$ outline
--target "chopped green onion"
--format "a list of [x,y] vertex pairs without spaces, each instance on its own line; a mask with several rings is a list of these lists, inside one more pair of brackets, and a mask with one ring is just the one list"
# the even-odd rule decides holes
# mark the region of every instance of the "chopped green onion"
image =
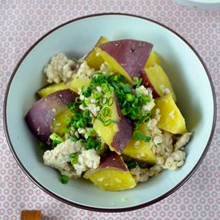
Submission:
[[61,175],[61,176],[60,180],[62,184],[67,184],[69,180],[69,177],[65,175]]
[[86,122],[85,119],[81,118],[80,120],[76,122],[76,126],[79,128],[82,128],[86,126]]
[[75,164],[78,163],[78,157],[77,153],[71,153],[70,156],[70,161],[73,166]]
[[140,86],[142,82],[142,79],[138,77],[133,77],[133,81],[135,86],[137,87],[141,87]]
[[83,117],[86,118],[90,117],[90,111],[89,110],[85,110],[83,113]]
[[111,120],[109,119],[103,122],[104,126],[107,126],[111,124]]
[[62,132],[65,134],[69,133],[69,129],[66,127],[64,128],[63,128]]
[[108,103],[108,98],[104,97],[102,100],[102,104],[104,105]]
[[69,118],[68,117],[65,121],[65,125],[67,125],[67,126],[71,123],[71,119]]
[[102,91],[105,93],[109,91],[109,88],[107,83],[103,83],[101,86]]
[[126,163],[128,167],[128,169],[132,169],[137,167],[137,165],[138,165],[136,161],[130,161],[126,162]]
[[79,98],[81,97],[76,97],[75,100],[76,103],[81,103],[83,101]]
[[97,151],[99,151],[101,147],[101,142],[99,140],[96,144],[95,149]]
[[133,97],[134,98],[132,94],[128,93],[127,95],[126,93],[126,100],[129,102],[133,101]]
[[122,111],[122,115],[127,115],[127,110],[125,109],[120,110]]
[[146,103],[151,101],[151,97],[147,95],[146,95],[142,97],[142,100],[145,105]]
[[108,100],[108,106],[112,106],[114,102],[114,98],[112,97],[111,96]]
[[53,142],[53,146],[55,147],[59,144],[63,142],[63,141],[62,137],[61,137],[55,133],[52,133],[50,136],[50,138]]
[[101,93],[99,92],[95,93],[91,95],[96,99],[99,99],[101,97]]
[[77,112],[74,114],[74,120],[76,121],[80,120],[83,116],[81,113]]
[[111,72],[114,72],[114,69],[112,67],[108,66],[108,70]]
[[151,139],[151,137],[146,135],[141,132],[137,130],[135,130],[133,134],[133,139],[137,141],[138,140],[144,140],[145,142],[149,142]]
[[123,83],[121,84],[122,90],[126,93],[131,93],[132,92],[131,87],[129,84],[125,84]]
[[87,98],[91,96],[91,94],[92,90],[90,89],[92,88],[88,87],[81,93]]
[[94,136],[95,134],[95,130],[92,128],[90,128],[86,133],[86,134],[89,138],[89,136]]
[[69,109],[74,112],[76,107],[75,103],[68,103],[66,104]]
[[91,137],[88,137],[86,145],[86,149],[93,149],[95,146],[95,139],[94,138],[90,136]]
[[106,117],[110,114],[110,109],[107,107],[105,107],[102,111],[103,116]]
[[49,148],[47,144],[40,140],[38,140],[38,146],[41,150],[45,152],[47,150],[49,150]]
[[76,142],[78,140],[75,136],[71,136],[70,139],[74,142]]

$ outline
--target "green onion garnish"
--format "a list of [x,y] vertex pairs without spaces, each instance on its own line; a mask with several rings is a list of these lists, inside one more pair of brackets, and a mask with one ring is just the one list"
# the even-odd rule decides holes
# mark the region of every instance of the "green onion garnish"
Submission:
[[146,135],[141,132],[137,130],[135,130],[133,134],[133,138],[135,141],[140,140],[144,140],[145,142],[149,142],[151,139],[151,137]]
[[50,136],[51,141],[52,140],[54,148],[55,147],[59,144],[63,142],[62,136],[61,138],[58,134],[54,133],[52,133]]
[[81,103],[83,101],[79,98],[81,97],[76,97],[75,100],[76,103]]
[[75,103],[68,103],[66,104],[69,109],[74,112],[76,107]]
[[131,87],[129,84],[125,84],[123,83],[121,84],[122,90],[126,93],[131,93],[132,92]]
[[62,132],[65,134],[69,133],[69,129],[66,127],[62,129]]
[[65,175],[61,175],[61,176],[60,180],[62,184],[67,184],[69,180],[69,177]]
[[128,167],[128,169],[132,169],[137,167],[137,165],[138,165],[136,161],[130,161],[126,162],[126,163]]
[[128,93],[127,95],[126,93],[126,101],[130,102],[134,100],[132,99],[134,98],[132,94]]
[[49,150],[49,148],[47,144],[40,140],[38,140],[38,146],[41,150],[45,152],[45,151]]
[[70,118],[66,118],[68,119],[65,119],[65,125],[67,125],[67,126],[71,123],[71,119]]
[[110,109],[107,107],[105,107],[102,111],[103,116],[106,117],[110,114]]
[[77,153],[71,153],[70,156],[70,161],[73,166],[75,164],[78,163],[78,157]]
[[140,87],[141,83],[142,83],[142,79],[138,77],[133,77],[133,81],[135,86],[137,87],[135,88]]
[[78,140],[75,136],[71,136],[70,139],[74,142],[76,142]]
[[104,97],[102,100],[102,104],[104,105],[108,103],[108,98]]
[[111,96],[108,100],[108,106],[112,106],[114,102],[113,96],[112,98]]
[[77,112],[74,114],[74,120],[77,121],[83,117],[83,115],[81,113]]

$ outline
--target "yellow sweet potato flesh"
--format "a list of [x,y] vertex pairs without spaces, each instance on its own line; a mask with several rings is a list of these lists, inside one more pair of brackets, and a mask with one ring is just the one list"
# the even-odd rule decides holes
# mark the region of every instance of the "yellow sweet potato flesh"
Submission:
[[[151,146],[149,142],[144,142],[146,141],[140,140],[138,142],[140,144],[136,145],[134,144],[137,143],[137,141],[133,140],[131,140],[128,144],[123,152],[123,154],[128,156],[134,159],[138,159],[137,160],[152,164],[155,164],[156,162],[156,157],[152,150],[151,151]],[[147,135],[146,128],[146,123],[142,124],[144,125],[139,126],[139,131]]]
[[[111,146],[112,141],[115,135],[118,131],[118,128],[117,123],[110,123],[109,125],[105,126],[102,121],[98,120],[100,119],[95,119],[93,127],[98,134],[100,136],[101,136],[105,143],[112,149]],[[104,105],[100,112],[101,112],[101,117],[103,121],[112,120],[117,122],[118,120],[118,116],[116,106],[115,100],[111,106],[109,106],[106,104]],[[105,117],[103,117],[102,112],[105,107],[109,108],[110,112],[109,116]],[[111,97],[113,98],[113,96],[109,96],[108,99]]]
[[160,65],[161,62],[159,57],[157,53],[154,51],[153,50],[150,54],[149,58],[148,59],[147,63],[146,63],[144,68],[148,68],[154,66],[155,64]]
[[176,97],[174,91],[172,87],[169,79],[167,75],[164,70],[163,70],[161,66],[157,65],[154,66],[149,68],[145,68],[145,70],[147,74],[147,76],[150,82],[156,91],[159,95],[159,96],[163,96],[164,95],[163,88],[168,88],[171,93],[173,97],[174,101],[176,101]]
[[98,47],[96,49],[97,51],[108,65],[114,70],[118,73],[124,76],[128,81],[129,82],[132,84],[133,82],[130,76],[129,75],[119,63],[112,57],[104,51],[102,50]]
[[91,79],[87,77],[77,78],[76,75],[74,75],[72,80],[67,83],[66,86],[73,91],[77,93],[78,93],[78,90],[82,88],[84,86],[88,86],[90,84],[91,80]]
[[187,132],[185,121],[185,120],[177,106],[174,101],[171,94],[164,96],[156,99],[155,102],[156,106],[155,104],[154,110],[156,110],[158,108],[160,111],[160,115],[161,115],[158,125],[159,128],[174,134],[183,134]]
[[[95,70],[99,70],[101,65],[104,61],[102,57],[101,56],[97,56],[97,52],[94,47],[93,49],[88,55],[86,58],[87,65],[91,68],[94,68]],[[96,47],[104,43],[108,42],[108,39],[102,36],[99,40],[95,46]]]
[[129,171],[122,171],[118,169],[112,168],[105,168],[107,169],[102,169],[97,171],[92,174],[91,175],[89,178],[96,186],[103,190],[110,191],[120,191],[130,189],[135,187],[136,185],[136,183]]
[[64,83],[60,83],[58,84],[53,84],[41,89],[38,91],[38,95],[41,97],[44,97],[48,95],[57,91],[63,90],[67,89],[67,87]]
[[63,136],[65,134],[65,130],[67,127],[67,120],[71,120],[71,119],[73,116],[73,114],[70,109],[67,109],[63,111],[55,117],[53,122],[52,124],[53,132],[57,133],[58,135]]

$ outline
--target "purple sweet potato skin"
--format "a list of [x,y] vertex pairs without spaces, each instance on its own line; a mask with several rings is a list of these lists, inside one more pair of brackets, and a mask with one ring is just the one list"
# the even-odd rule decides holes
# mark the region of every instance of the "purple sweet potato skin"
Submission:
[[76,93],[68,89],[65,90],[59,91],[58,91],[51,94],[37,101],[28,112],[25,118],[26,121],[28,126],[34,135],[35,135],[41,140],[45,142],[49,143],[49,136],[50,136],[52,132],[51,125],[54,118],[54,117],[67,108],[66,104],[69,103],[74,102],[75,98],[78,97]]
[[102,157],[100,162],[99,169],[114,168],[116,168],[124,171],[128,171],[127,168],[122,159],[121,156],[114,152],[110,151],[108,152]]
[[114,92],[113,95],[113,96],[115,100],[117,113],[118,115],[119,120],[118,123],[118,131],[115,135],[112,141],[111,145],[120,155],[124,150],[125,148],[128,143],[132,138],[132,133],[133,131],[131,122],[129,119],[122,115],[120,105],[116,96]]
[[148,59],[153,46],[152,44],[144,41],[140,41],[127,39],[125,40],[121,40],[108,42],[101,45],[99,47],[108,54],[116,60],[124,69],[130,76],[131,78],[136,77],[140,77],[141,73],[141,71],[146,63]]

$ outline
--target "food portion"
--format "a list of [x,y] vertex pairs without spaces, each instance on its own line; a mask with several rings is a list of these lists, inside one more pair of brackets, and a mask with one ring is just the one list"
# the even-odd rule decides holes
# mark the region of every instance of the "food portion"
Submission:
[[41,140],[47,142],[45,143],[50,143],[50,136],[53,132],[53,128],[52,124],[55,119],[55,117],[68,108],[67,105],[69,103],[75,102],[75,97],[76,99],[77,94],[72,91],[68,89],[67,90],[63,90],[55,92],[37,101],[33,106],[28,112],[25,118],[26,121],[31,131]]
[[173,98],[171,94],[169,94],[155,100],[156,106],[160,111],[160,119],[158,122],[158,127],[173,134],[183,134],[187,132],[185,122],[185,120],[180,111],[175,103]]
[[143,84],[147,87],[151,87],[155,98],[166,95],[167,94],[172,94],[174,101],[176,101],[176,97],[174,91],[172,87],[169,79],[167,75],[164,71],[161,66],[157,65],[154,65],[154,66],[147,68],[145,68],[141,75],[143,82]]
[[95,185],[104,190],[113,191],[119,191],[123,190],[130,189],[136,186],[136,183],[134,179],[128,169],[121,156],[114,152],[107,152],[101,159],[101,161],[99,166],[96,170],[90,171],[92,170],[86,172],[84,177],[90,179]]
[[85,59],[87,63],[87,65],[91,68],[96,69],[94,70],[99,70],[101,65],[104,61],[102,57],[101,56],[97,54],[96,49],[99,46],[104,43],[108,42],[108,39],[102,36],[98,41],[95,46],[91,51],[86,57]]
[[[102,116],[97,117],[95,120],[94,124],[94,128],[96,131],[109,147],[110,149],[115,151],[119,153],[120,154],[123,152],[125,147],[132,137],[132,126],[131,121],[124,116],[121,111],[120,105],[119,105],[117,97],[114,92],[113,93],[107,96],[108,102],[104,104],[101,110]],[[110,123],[109,125],[107,124]]]
[[39,140],[39,146],[44,152],[43,156],[44,164],[57,170],[61,173],[60,180],[63,184],[67,184],[70,178],[85,178],[101,189],[109,191],[118,191],[132,189],[140,182],[145,182],[151,177],[157,175],[165,169],[174,170],[184,165],[186,157],[185,146],[190,139],[191,133],[187,133],[185,120],[176,103],[176,97],[168,76],[162,68],[158,53],[152,50],[153,44],[144,41],[132,40],[125,40],[109,41],[106,37],[101,37],[89,53],[78,60],[69,58],[63,54],[54,55],[43,70],[49,84],[37,91],[40,98],[30,109],[25,118],[27,124],[32,132]]
[[112,69],[118,73],[123,75],[131,84],[132,82],[133,77],[140,77],[141,71],[144,67],[147,61],[153,46],[153,45],[147,42],[134,40],[119,40],[117,41],[112,41],[99,45],[96,49],[98,53],[103,59]]

